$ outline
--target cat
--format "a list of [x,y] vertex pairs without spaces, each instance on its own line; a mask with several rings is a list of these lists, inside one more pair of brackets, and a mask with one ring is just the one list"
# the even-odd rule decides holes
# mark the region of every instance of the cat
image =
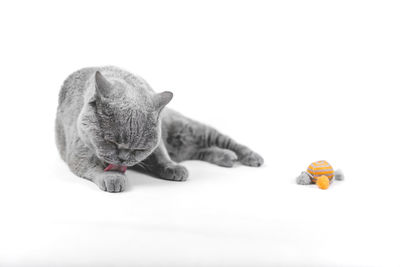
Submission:
[[188,118],[173,110],[165,107],[173,97],[172,93],[168,91],[156,93],[144,79],[119,68],[111,66],[85,68],[72,73],[64,82],[60,91],[56,121],[56,144],[62,159],[66,162],[72,172],[76,175],[94,182],[100,189],[110,192],[122,192],[126,186],[126,177],[124,171],[128,168],[138,170],[159,178],[175,181],[185,181],[188,177],[188,169],[177,163],[186,160],[201,160],[226,167],[231,167],[238,161],[247,166],[262,166],[263,158],[245,146],[238,143],[229,137],[220,133],[215,129]]

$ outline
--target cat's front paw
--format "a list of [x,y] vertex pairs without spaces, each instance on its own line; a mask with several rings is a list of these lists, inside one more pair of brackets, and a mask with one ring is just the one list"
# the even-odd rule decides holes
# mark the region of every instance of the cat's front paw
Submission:
[[161,178],[163,179],[175,181],[186,181],[188,177],[189,174],[187,169],[184,166],[176,164],[177,165],[168,165],[164,167],[160,174]]
[[112,193],[120,192],[124,191],[126,186],[126,177],[124,174],[120,173],[113,173],[112,172],[104,174],[97,178],[97,184],[99,187],[101,189],[108,192],[114,192]]
[[251,152],[249,153],[244,155],[239,158],[239,161],[244,165],[255,167],[259,167],[259,166],[263,165],[264,161],[262,157],[256,153],[255,152]]

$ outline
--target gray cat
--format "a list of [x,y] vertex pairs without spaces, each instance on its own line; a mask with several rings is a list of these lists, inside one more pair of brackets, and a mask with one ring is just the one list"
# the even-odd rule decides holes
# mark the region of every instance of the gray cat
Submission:
[[127,168],[132,168],[166,180],[183,181],[187,179],[189,173],[185,167],[176,163],[192,159],[205,161],[226,167],[232,167],[236,161],[249,166],[262,166],[263,158],[251,150],[210,127],[190,119],[166,107],[174,95],[170,92],[155,93],[145,80],[124,70],[110,66],[97,68],[85,68],[75,72],[66,79],[59,94],[59,102],[56,121],[56,143],[62,158],[66,162],[73,173],[98,185],[100,189],[110,192],[120,192],[124,190],[126,183],[126,177],[124,173]]

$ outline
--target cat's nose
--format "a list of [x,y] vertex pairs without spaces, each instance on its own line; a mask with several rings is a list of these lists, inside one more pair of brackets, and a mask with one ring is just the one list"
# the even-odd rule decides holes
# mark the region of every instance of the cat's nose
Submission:
[[121,161],[125,161],[129,159],[129,154],[130,154],[129,150],[124,149],[120,149],[119,152],[118,157]]

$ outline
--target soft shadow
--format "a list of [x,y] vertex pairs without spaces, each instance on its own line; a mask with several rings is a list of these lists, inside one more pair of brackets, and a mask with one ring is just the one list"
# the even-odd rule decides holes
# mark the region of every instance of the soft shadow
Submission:
[[165,180],[152,176],[149,174],[135,170],[128,169],[126,173],[127,179],[127,187],[125,191],[128,191],[132,190],[137,187],[146,186],[167,186],[176,184],[177,182]]
[[238,163],[231,167],[222,167],[202,161],[195,160],[185,161],[184,166],[189,170],[189,176],[188,180],[183,182],[166,180],[157,177],[141,168],[129,168],[126,173],[127,177],[127,187],[125,191],[127,192],[141,186],[176,186],[183,183],[201,183],[216,179],[230,179],[230,176],[236,176],[245,174],[248,175],[250,174],[249,170],[256,171],[265,168],[265,165],[258,167],[253,167],[243,166],[242,164]]

